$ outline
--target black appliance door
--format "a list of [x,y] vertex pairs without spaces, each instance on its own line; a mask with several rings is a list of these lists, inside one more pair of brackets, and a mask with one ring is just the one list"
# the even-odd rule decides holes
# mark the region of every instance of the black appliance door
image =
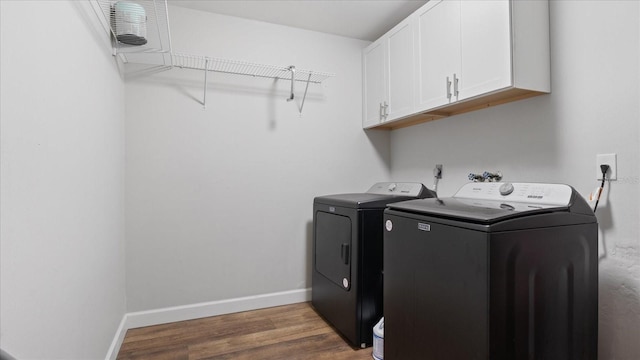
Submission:
[[383,248],[384,260],[384,283],[383,296],[385,323],[384,360],[455,360],[488,359],[488,292],[487,288],[488,274],[488,233],[438,223],[436,218],[391,215],[389,210],[385,210],[385,227]]
[[352,235],[352,223],[350,218],[346,216],[318,211],[316,215],[315,234],[315,265],[317,271],[339,287],[347,291],[351,288],[351,269]]

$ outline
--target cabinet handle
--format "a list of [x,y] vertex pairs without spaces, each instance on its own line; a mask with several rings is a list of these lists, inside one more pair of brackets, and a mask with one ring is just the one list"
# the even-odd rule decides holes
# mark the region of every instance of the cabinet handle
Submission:
[[384,111],[383,104],[381,103],[379,103],[379,118],[381,121],[384,116],[384,112],[383,109]]
[[454,82],[453,80],[454,90],[454,95],[456,98],[457,100],[459,93],[459,89],[458,85],[459,79],[454,72],[453,76]]
[[450,100],[451,100],[452,95],[451,92],[451,82],[448,76],[446,78],[446,89],[447,99]]
[[384,109],[384,116],[386,120],[386,116],[387,118],[389,114],[389,109],[388,111],[389,106],[385,100],[383,107]]

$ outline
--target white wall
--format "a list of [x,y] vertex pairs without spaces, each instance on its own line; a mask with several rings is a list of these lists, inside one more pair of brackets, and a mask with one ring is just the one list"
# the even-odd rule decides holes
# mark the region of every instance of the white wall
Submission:
[[116,69],[105,33],[97,34],[86,2],[66,1],[0,1],[1,148],[0,279],[0,348],[20,359],[91,359],[104,358],[125,311],[124,252],[124,87]]
[[586,197],[596,186],[596,153],[618,153],[618,180],[611,183],[597,211],[601,231],[600,236],[599,358],[609,360],[630,360],[640,358],[640,235],[639,220],[640,179],[639,172],[640,158],[639,25],[638,1],[551,1],[551,36],[552,94],[394,131],[391,135],[391,174],[393,178],[429,178],[436,162],[444,164],[443,178],[440,184],[440,196],[450,196],[465,182],[469,172],[502,171],[506,180],[568,183]]
[[[321,85],[310,85],[302,116],[297,109],[298,102],[286,102],[290,82],[210,73],[206,109],[201,105],[204,73],[180,69],[127,81],[126,132],[127,289],[128,312],[308,288],[310,284],[310,273],[312,204],[314,196],[342,192],[363,192],[375,182],[388,180],[389,134],[373,132],[369,137],[361,129],[361,50],[367,42],[170,6],[169,10],[174,51],[252,62],[336,73]],[[303,97],[304,85],[297,83],[297,101]]]
[[[501,170],[509,180],[569,183],[586,196],[596,185],[594,170],[596,153],[618,153],[619,181],[612,182],[597,213],[601,227],[600,298],[600,359],[640,359],[640,243],[639,234],[640,94],[640,9],[636,1],[551,1],[553,94],[390,132],[372,131],[361,131],[361,82],[360,51],[366,42],[178,8],[170,8],[174,50],[267,64],[282,65],[337,73],[322,85],[312,85],[302,116],[297,115],[296,104],[284,102],[289,83],[210,74],[207,110],[198,103],[202,95],[202,74],[180,69],[128,82],[125,97],[104,37],[97,34],[82,2],[66,1],[0,1],[1,148],[0,219],[0,347],[19,358],[103,358],[125,309],[125,266],[127,273],[128,312],[309,287],[311,203],[314,195],[362,191],[377,181],[392,179],[430,183],[433,164],[445,164],[440,190],[444,197],[453,193],[472,171]],[[123,249],[125,207],[127,243],[126,264]],[[127,156],[124,161],[125,103]]]

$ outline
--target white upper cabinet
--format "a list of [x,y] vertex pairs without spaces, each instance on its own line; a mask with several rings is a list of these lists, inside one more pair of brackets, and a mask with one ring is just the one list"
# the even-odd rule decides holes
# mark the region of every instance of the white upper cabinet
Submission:
[[417,109],[432,109],[450,103],[453,99],[453,92],[454,76],[460,75],[460,1],[431,1],[418,10],[416,32],[417,30],[417,76],[419,80],[417,84]]
[[[407,19],[413,29],[413,46],[387,46],[386,62],[392,63],[395,55],[403,62],[396,61],[396,66],[387,65],[385,99],[375,101],[381,104],[383,110],[377,114],[394,114],[389,116],[378,118],[377,126],[372,120],[366,127],[395,128],[475,110],[550,92],[549,15],[548,0],[525,1],[519,0],[431,0]],[[398,101],[409,93],[406,89],[407,84],[412,84],[414,101],[400,105]],[[388,43],[393,30],[380,39]],[[365,79],[365,93],[370,89]],[[390,107],[384,112],[385,100]],[[393,54],[401,49],[405,50],[399,55]],[[411,63],[414,70],[407,70]],[[411,56],[413,60],[407,60],[406,56]]]
[[414,51],[414,33],[412,25],[413,21],[405,21],[390,31],[387,42],[387,65],[388,89],[387,93],[388,107],[386,122],[411,114],[414,109],[414,99],[413,95],[414,83],[414,62],[415,58]]
[[418,12],[417,40],[418,56],[418,70],[417,107],[418,111],[431,109],[511,86],[511,61],[510,0],[476,0],[472,1],[458,0],[441,0],[435,2],[431,1]]
[[364,92],[363,97],[364,101],[363,110],[364,115],[363,120],[363,128],[368,128],[377,125],[382,122],[384,115],[383,101],[386,99],[386,78],[385,73],[386,41],[383,39],[375,42],[365,49],[363,53],[363,66]]
[[363,87],[364,91],[363,120],[363,128],[368,128],[409,115],[414,111],[414,63],[415,59],[414,50],[415,43],[412,18],[408,18],[368,47],[363,52]]
[[506,0],[477,1],[460,1],[460,62],[458,92],[456,100],[461,100],[470,98],[496,90],[512,86],[511,62],[510,2]]

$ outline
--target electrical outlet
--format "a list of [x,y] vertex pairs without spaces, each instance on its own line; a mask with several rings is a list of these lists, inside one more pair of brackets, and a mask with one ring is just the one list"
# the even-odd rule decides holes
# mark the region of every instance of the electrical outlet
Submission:
[[599,165],[605,165],[603,164],[609,165],[609,170],[607,171],[606,178],[609,180],[617,180],[617,156],[614,152],[614,154],[597,154],[597,180],[602,180],[602,171]]

